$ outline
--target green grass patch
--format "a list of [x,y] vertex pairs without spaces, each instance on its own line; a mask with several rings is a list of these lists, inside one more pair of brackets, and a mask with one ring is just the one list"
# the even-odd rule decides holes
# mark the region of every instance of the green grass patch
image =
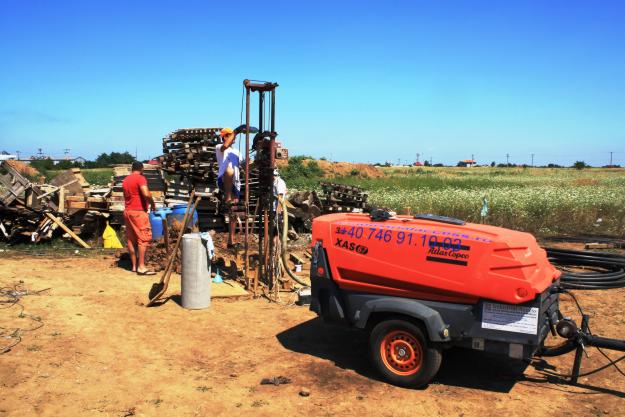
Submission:
[[484,219],[486,223],[543,235],[560,234],[601,233],[619,236],[625,235],[625,169],[589,169],[579,170],[567,168],[558,169],[526,168],[439,168],[411,167],[407,168],[382,168],[386,175],[380,178],[356,178],[349,176],[332,179],[337,182],[364,187],[370,194],[369,200],[373,205],[399,211],[408,210],[412,213],[431,213],[455,217],[474,222],[482,221],[480,214],[483,197],[488,200],[488,216]]

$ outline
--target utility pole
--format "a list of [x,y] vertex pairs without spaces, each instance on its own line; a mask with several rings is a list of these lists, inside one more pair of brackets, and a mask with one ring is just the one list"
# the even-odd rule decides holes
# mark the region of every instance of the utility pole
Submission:
[[69,157],[68,158],[69,152],[72,149],[68,148],[66,148],[65,147],[64,152],[65,157],[63,158],[67,160]]
[[416,156],[416,161],[418,164],[419,161],[420,153],[417,153]]
[[39,158],[43,158],[43,155],[42,148],[38,148],[38,151],[37,155]]
[[531,166],[534,167],[534,155],[536,154],[532,153],[531,156]]
[[397,163],[398,166],[401,165],[401,160],[402,159],[398,158]]
[[16,151],[17,160],[20,160],[20,156],[21,152],[19,151],[20,150]]
[[613,164],[613,151],[610,151],[610,166],[614,165]]
[[506,166],[509,166],[509,155],[507,152],[506,157]]
[[430,157],[430,164],[432,167],[432,163],[433,159],[434,158]]

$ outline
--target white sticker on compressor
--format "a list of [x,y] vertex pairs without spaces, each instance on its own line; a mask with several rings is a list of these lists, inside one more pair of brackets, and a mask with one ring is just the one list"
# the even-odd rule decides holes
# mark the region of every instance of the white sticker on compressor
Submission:
[[538,316],[539,309],[536,307],[530,307],[484,302],[483,304],[481,328],[528,334],[537,334]]

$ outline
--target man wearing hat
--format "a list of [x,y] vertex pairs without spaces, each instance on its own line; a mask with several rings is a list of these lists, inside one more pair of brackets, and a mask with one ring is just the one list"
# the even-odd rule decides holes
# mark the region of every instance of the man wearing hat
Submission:
[[219,132],[224,144],[216,145],[216,153],[219,170],[218,173],[218,184],[224,195],[224,203],[230,218],[229,227],[229,232],[228,247],[233,247],[235,244],[235,223],[236,219],[232,212],[232,205],[238,202],[240,195],[241,185],[239,172],[240,160],[240,154],[238,150],[233,147],[236,137],[232,128],[224,128]]

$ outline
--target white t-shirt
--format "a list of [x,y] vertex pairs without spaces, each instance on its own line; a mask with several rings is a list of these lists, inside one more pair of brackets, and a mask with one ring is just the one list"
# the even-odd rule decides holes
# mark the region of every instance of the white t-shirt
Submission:
[[[280,195],[281,195],[286,198],[287,188],[285,181],[280,177],[274,177],[273,189],[273,193],[276,198]],[[274,199],[274,211],[277,210],[278,201]]]
[[231,146],[224,151],[222,151],[223,144],[216,145],[216,152],[217,160],[219,168],[218,174],[218,178],[222,177],[229,166],[233,169],[234,173],[233,182],[237,189],[240,189],[239,167],[240,165],[240,155],[239,151]]

